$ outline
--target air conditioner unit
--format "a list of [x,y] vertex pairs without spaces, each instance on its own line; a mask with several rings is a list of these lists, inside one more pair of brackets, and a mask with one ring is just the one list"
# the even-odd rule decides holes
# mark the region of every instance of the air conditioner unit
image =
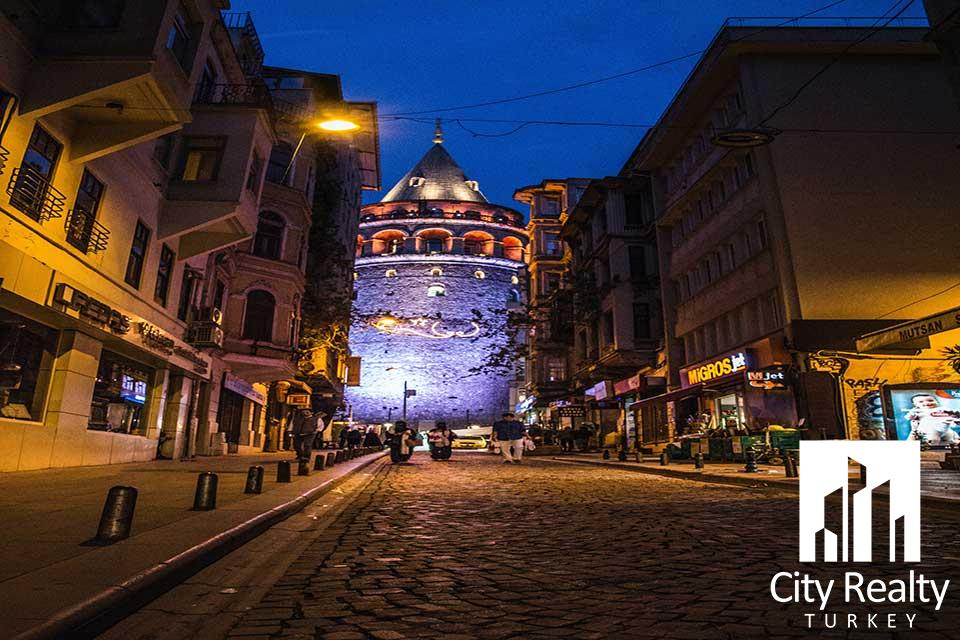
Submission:
[[196,347],[209,347],[222,348],[224,339],[224,335],[222,329],[213,322],[209,321],[191,323],[188,328],[185,340],[188,343]]
[[198,310],[195,320],[201,322],[209,322],[218,326],[222,326],[222,312],[220,309],[213,307],[205,307]]

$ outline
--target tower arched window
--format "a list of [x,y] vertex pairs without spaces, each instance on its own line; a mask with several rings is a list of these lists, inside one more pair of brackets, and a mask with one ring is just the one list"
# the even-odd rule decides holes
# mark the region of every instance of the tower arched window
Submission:
[[444,285],[436,283],[438,284],[432,284],[428,287],[427,292],[427,297],[444,297],[446,294],[446,289]]
[[387,269],[385,273],[385,277],[389,278],[393,278],[397,276],[397,272],[396,269]]
[[484,279],[487,277],[486,276],[485,272],[481,270],[478,270],[474,272],[474,274],[475,278],[480,279]]
[[272,341],[274,318],[276,304],[274,296],[269,292],[262,290],[254,290],[247,294],[245,317],[243,327],[243,339],[268,342]]
[[443,275],[443,269],[439,267],[435,267],[431,269],[431,275],[435,277],[438,277]]
[[290,165],[293,158],[293,148],[287,142],[281,142],[273,148],[268,164],[266,179],[271,182],[288,186],[292,185],[294,169]]
[[516,289],[510,289],[508,297],[509,302],[516,303],[521,303],[521,296],[520,292]]
[[281,251],[286,224],[283,217],[275,213],[267,211],[260,214],[252,252],[259,257],[276,260],[280,259]]

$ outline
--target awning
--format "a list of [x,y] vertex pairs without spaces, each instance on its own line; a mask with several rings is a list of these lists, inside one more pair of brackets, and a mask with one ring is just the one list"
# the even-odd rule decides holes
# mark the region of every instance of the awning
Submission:
[[628,408],[632,408],[636,406],[657,402],[661,402],[672,401],[694,396],[700,394],[703,388],[703,384],[698,384],[693,386],[669,392],[656,396],[639,400],[631,404]]

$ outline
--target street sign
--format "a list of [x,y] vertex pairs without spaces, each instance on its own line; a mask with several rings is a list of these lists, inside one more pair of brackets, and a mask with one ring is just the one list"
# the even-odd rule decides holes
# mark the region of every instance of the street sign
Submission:
[[305,393],[288,393],[286,399],[286,404],[291,406],[306,407],[310,405],[310,395]]
[[569,406],[559,407],[557,410],[559,417],[568,417],[572,418],[577,417],[585,417],[585,412],[584,407],[580,405],[571,405]]
[[414,389],[407,389],[406,392],[406,396],[409,397],[416,396],[418,392]]
[[896,325],[885,330],[869,333],[857,339],[856,344],[858,352],[868,352],[884,347],[896,345],[922,339],[934,334],[940,333],[960,328],[960,306],[936,315]]

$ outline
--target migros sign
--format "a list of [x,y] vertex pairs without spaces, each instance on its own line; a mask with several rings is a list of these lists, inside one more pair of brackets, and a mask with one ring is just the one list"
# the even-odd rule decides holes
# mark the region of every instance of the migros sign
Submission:
[[718,358],[712,361],[693,367],[681,370],[681,382],[684,387],[711,381],[746,370],[748,365],[746,351],[738,351]]

